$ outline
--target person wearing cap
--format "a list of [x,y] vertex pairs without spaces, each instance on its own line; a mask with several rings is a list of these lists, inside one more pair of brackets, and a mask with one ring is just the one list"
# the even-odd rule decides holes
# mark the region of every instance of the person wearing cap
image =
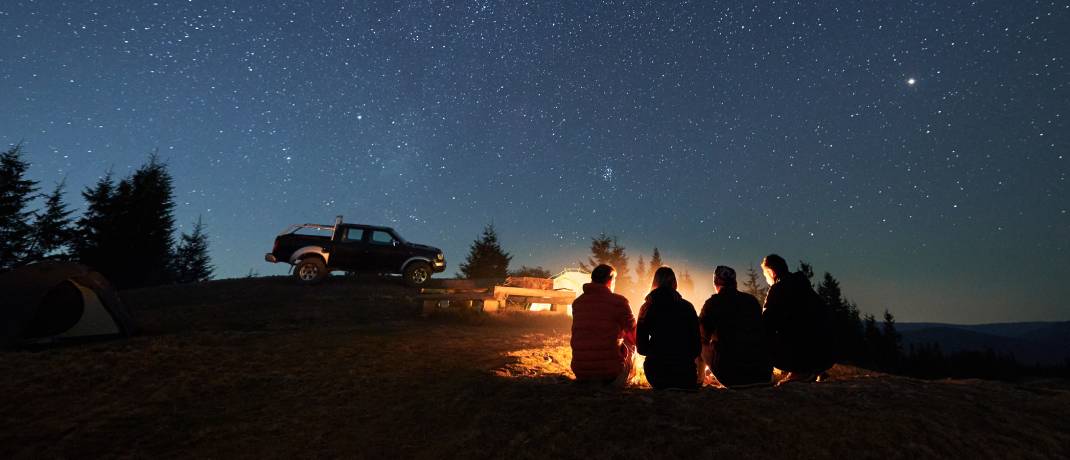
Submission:
[[773,366],[788,373],[778,384],[794,381],[811,381],[820,380],[822,375],[834,364],[834,350],[831,340],[831,315],[827,305],[814,290],[807,276],[800,272],[791,272],[785,260],[776,254],[770,254],[762,260],[763,272],[770,287],[764,307],[763,326]]
[[717,266],[714,275],[714,294],[704,303],[699,318],[703,349],[701,356],[719,382],[730,389],[755,385],[768,385],[771,381],[772,366],[769,360],[762,324],[762,307],[755,297],[737,290],[736,273],[731,267]]
[[682,297],[677,290],[677,280],[672,268],[662,266],[655,271],[651,290],[640,310],[637,326],[637,339],[638,353],[645,356],[644,371],[648,381],[654,389],[676,388],[681,389],[695,389],[700,385],[697,362],[701,349],[697,314],[693,305]]
[[620,386],[627,384],[635,372],[634,359],[636,323],[627,299],[613,292],[616,273],[612,266],[601,264],[592,271],[591,282],[583,285],[583,293],[573,301],[573,321],[570,342],[572,353],[571,367],[578,382],[595,382]]

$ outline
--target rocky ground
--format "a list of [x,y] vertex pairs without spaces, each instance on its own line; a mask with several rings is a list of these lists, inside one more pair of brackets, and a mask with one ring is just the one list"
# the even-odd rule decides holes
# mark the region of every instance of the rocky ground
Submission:
[[1013,384],[973,380],[923,381],[837,366],[828,382],[736,391],[707,388],[693,392],[654,392],[640,385],[618,390],[577,385],[569,380],[568,318],[530,314],[495,315],[443,314],[421,319],[412,291],[395,284],[338,278],[316,288],[302,288],[278,277],[123,292],[123,296],[142,328],[142,335],[122,341],[0,354],[0,458],[82,457],[596,457],[899,457],[1070,458],[1070,386],[1061,380]]

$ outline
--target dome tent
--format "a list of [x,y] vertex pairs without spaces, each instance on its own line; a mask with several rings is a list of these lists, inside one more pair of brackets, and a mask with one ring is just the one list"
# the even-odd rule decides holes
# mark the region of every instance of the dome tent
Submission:
[[45,262],[19,268],[0,275],[0,347],[6,348],[66,341],[129,336],[132,332],[132,322],[117,293],[102,275],[82,265],[66,262]]

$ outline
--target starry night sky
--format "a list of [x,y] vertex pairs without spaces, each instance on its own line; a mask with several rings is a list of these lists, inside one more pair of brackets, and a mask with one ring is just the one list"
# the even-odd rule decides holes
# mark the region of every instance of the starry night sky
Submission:
[[483,226],[493,221],[515,265],[540,265],[556,271],[586,256],[590,237],[602,231],[618,235],[634,260],[657,245],[670,265],[689,268],[705,298],[713,266],[726,263],[741,271],[771,251],[833,273],[866,313],[890,309],[900,320],[961,322],[1070,319],[1070,283],[1066,282],[1070,220],[1067,189],[1070,101],[1070,4],[1064,1],[878,1],[802,2],[468,2],[4,0],[0,7],[0,145],[23,141],[32,176],[47,190],[65,176],[72,207],[84,206],[78,192],[110,169],[124,177],[157,149],[175,176],[176,218],[184,231],[203,214],[219,277],[284,273],[286,267],[262,262],[275,234],[290,223],[346,221],[392,225],[407,239],[444,248],[452,275]]

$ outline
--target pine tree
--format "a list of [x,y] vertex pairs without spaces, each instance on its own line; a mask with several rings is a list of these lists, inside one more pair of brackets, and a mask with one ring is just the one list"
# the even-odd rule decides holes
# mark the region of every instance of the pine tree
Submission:
[[647,278],[648,274],[647,269],[647,265],[642,255],[640,255],[638,260],[636,264],[636,285],[641,286],[650,281]]
[[743,287],[742,291],[751,294],[758,300],[760,304],[764,305],[768,292],[768,287],[765,283],[763,275],[759,273],[752,263],[748,268],[746,274],[746,278],[743,283]]
[[82,262],[100,271],[116,285],[125,288],[142,287],[169,283],[174,280],[174,247],[173,190],[171,177],[163,163],[154,154],[148,161],[130,176],[113,185],[110,173],[100,180],[94,188],[87,189],[83,194],[89,206],[84,217],[77,222],[85,240],[76,244],[76,253]]
[[856,303],[844,298],[844,305],[847,325],[845,328],[846,332],[850,334],[845,347],[845,358],[856,363],[864,361],[865,345],[864,327],[860,311]]
[[508,266],[512,257],[501,248],[493,224],[489,224],[484,229],[481,237],[473,242],[465,262],[460,265],[460,276],[471,279],[482,278],[504,280],[508,274]]
[[87,207],[82,217],[76,221],[76,230],[78,237],[73,240],[73,251],[76,260],[110,277],[114,272],[108,264],[110,260],[105,256],[109,251],[116,248],[111,247],[109,238],[113,236],[110,232],[114,231],[115,215],[113,200],[116,191],[110,170],[93,187],[87,188],[82,192],[82,196],[87,203]]
[[812,287],[813,283],[814,271],[812,265],[800,259],[798,269],[797,271],[805,275],[808,281],[809,279]]
[[822,281],[817,288],[817,293],[829,308],[832,322],[831,326],[833,335],[832,339],[838,359],[852,359],[856,356],[851,356],[852,346],[855,342],[855,337],[860,331],[852,321],[847,304],[843,298],[839,282],[829,272],[825,272]]
[[66,180],[60,182],[46,198],[44,211],[38,215],[34,225],[34,240],[31,252],[33,260],[56,259],[67,259],[70,255],[72,242],[74,238],[73,222],[70,217],[71,212],[62,198]]
[[649,272],[652,276],[655,271],[663,265],[663,261],[660,253],[657,247],[655,247],[649,264]]
[[198,217],[191,234],[182,233],[180,243],[175,251],[175,277],[177,283],[192,283],[208,281],[212,278],[214,271],[208,253],[208,240],[204,230],[202,218]]
[[686,268],[679,282],[679,290],[682,296],[687,297],[693,296],[694,292],[694,282],[689,272]]
[[894,316],[886,309],[883,316],[883,322],[881,326],[881,353],[882,365],[885,370],[895,371],[899,363],[901,350],[901,336],[896,329]]
[[619,244],[617,237],[608,235],[604,233],[592,238],[591,247],[591,255],[586,262],[580,262],[581,268],[589,272],[601,264],[607,264],[615,268],[616,274],[616,292],[630,293],[634,285],[630,280],[629,271],[629,259],[626,253],[626,248]]
[[34,214],[26,209],[28,204],[35,196],[37,182],[24,178],[29,165],[21,159],[22,150],[21,143],[0,154],[0,270],[19,266],[27,261],[33,241],[33,229],[29,223]]
[[844,306],[843,302],[842,293],[839,282],[829,272],[825,272],[822,283],[817,287],[817,292],[829,307],[834,311],[840,309]]
[[136,273],[139,262],[135,254],[130,254],[129,249],[144,247],[138,240],[142,236],[136,226],[132,207],[134,198],[134,188],[131,180],[127,178],[118,182],[108,204],[108,221],[109,227],[104,229],[103,237],[104,243],[99,254],[102,273],[120,287],[128,288],[144,286]]
[[865,353],[862,364],[867,367],[874,368],[879,367],[880,363],[881,345],[882,339],[880,330],[873,315],[866,313],[863,318],[863,331]]
[[128,212],[119,212],[120,227],[131,232],[124,235],[128,240],[131,250],[123,253],[128,262],[121,267],[129,287],[151,286],[170,283],[173,279],[172,263],[173,257],[175,228],[173,214],[174,205],[172,179],[165,166],[154,153],[148,163],[139,168],[129,179],[130,189]]

